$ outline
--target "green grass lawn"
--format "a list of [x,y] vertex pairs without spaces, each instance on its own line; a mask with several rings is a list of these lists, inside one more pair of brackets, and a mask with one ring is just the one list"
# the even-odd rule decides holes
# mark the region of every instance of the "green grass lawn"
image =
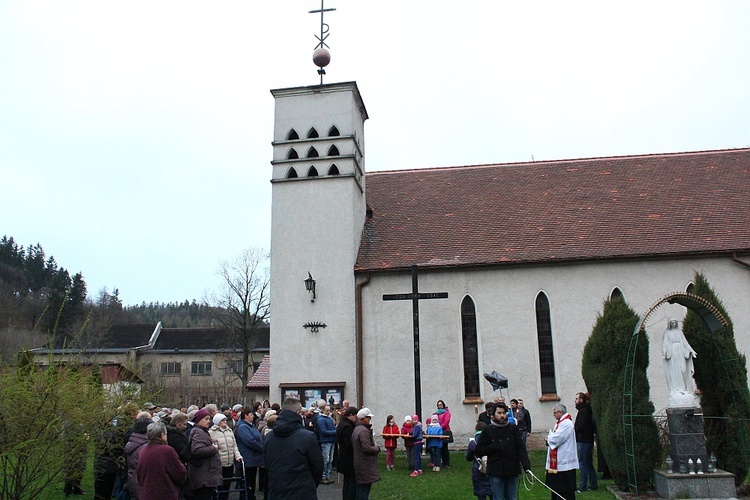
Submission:
[[[474,498],[471,477],[471,463],[466,461],[464,452],[451,453],[451,466],[436,473],[428,468],[429,456],[423,458],[423,475],[413,478],[409,476],[411,471],[407,469],[404,451],[397,451],[395,471],[385,470],[385,453],[379,456],[381,480],[373,485],[371,495],[372,499],[433,499],[438,498],[456,500]],[[542,484],[534,483],[527,492],[522,481],[518,497],[522,499],[549,499],[551,494]],[[537,477],[544,479],[544,468],[546,457],[546,451],[530,451],[532,471]],[[599,480],[599,491],[585,493],[577,496],[587,500],[616,498],[606,489],[614,482]]]

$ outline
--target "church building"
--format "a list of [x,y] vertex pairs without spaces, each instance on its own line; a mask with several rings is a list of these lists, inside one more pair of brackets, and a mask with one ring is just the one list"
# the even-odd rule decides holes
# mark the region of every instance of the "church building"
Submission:
[[[473,432],[477,411],[498,395],[482,375],[495,370],[507,377],[506,399],[521,397],[532,414],[533,431],[545,431],[553,424],[552,407],[560,401],[573,411],[575,393],[586,390],[581,373],[581,354],[605,299],[620,293],[641,316],[664,295],[688,290],[697,271],[704,274],[723,302],[733,322],[738,348],[742,353],[750,340],[750,149],[741,149],[366,172],[365,142],[366,109],[356,83],[348,82],[272,90],[275,106],[272,171],[270,398],[276,402],[293,395],[307,405],[320,398],[370,407],[379,426],[392,413],[399,420],[418,409],[421,419],[434,413],[438,398],[452,411],[451,426],[459,441]],[[651,344],[649,379],[657,412],[667,405],[660,344],[668,318],[683,320],[687,309],[677,304],[660,306],[645,325]]]

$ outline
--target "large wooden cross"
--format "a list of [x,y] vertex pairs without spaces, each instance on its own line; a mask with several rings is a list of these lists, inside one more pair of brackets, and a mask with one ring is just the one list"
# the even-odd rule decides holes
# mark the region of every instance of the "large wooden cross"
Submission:
[[422,412],[421,391],[420,355],[419,332],[419,300],[428,299],[443,299],[448,298],[448,292],[420,293],[418,289],[418,280],[417,265],[411,266],[412,288],[412,292],[403,294],[385,294],[381,297],[384,301],[399,300],[411,300],[413,312],[413,331],[414,353],[415,400],[415,413],[424,420],[424,416]]

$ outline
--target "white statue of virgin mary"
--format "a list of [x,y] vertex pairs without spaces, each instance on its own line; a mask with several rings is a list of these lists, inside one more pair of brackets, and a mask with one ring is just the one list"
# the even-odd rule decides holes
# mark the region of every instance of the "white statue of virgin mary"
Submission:
[[693,382],[694,368],[693,359],[697,357],[697,353],[691,347],[675,319],[669,319],[667,327],[663,334],[662,341],[662,352],[664,359],[664,366],[667,384],[669,391],[669,408],[697,407],[698,403]]

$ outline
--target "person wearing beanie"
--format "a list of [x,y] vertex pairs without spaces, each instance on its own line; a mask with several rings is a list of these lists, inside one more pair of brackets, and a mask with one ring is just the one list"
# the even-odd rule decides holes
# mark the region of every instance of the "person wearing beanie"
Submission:
[[261,420],[254,421],[254,424],[262,436],[264,436],[266,432],[267,426],[267,420],[272,416],[277,414],[276,410],[268,409],[264,410],[264,414]]
[[[205,409],[200,409],[194,413],[192,418],[191,419],[195,425],[196,424],[197,424],[203,420],[208,416],[210,421],[210,416],[209,412]],[[210,423],[209,426],[210,428]]]
[[413,470],[414,460],[414,445],[412,437],[412,431],[413,427],[411,414],[404,417],[404,422],[401,428],[401,434],[404,440],[405,450],[406,451],[407,467],[409,470]]
[[378,454],[381,452],[379,446],[375,445],[373,437],[371,419],[375,415],[366,407],[359,410],[357,414],[357,423],[352,434],[353,454],[354,461],[355,477],[357,485],[357,500],[368,500],[372,484],[380,480],[378,464]]
[[134,424],[132,433],[124,449],[127,466],[127,488],[131,499],[136,500],[140,498],[137,474],[137,468],[140,452],[143,446],[147,444],[148,438],[146,434],[148,425],[152,423],[150,414],[146,413],[147,416],[139,414],[137,419]]
[[494,404],[493,420],[490,426],[486,426],[480,435],[474,452],[477,457],[487,456],[487,471],[495,496],[509,500],[515,500],[516,498],[521,470],[530,471],[530,464],[525,444],[522,439],[520,431],[515,423],[508,422],[508,407],[503,403]]
[[234,477],[235,464],[242,460],[233,431],[229,428],[227,416],[223,413],[216,413],[213,418],[213,425],[209,430],[209,434],[214,444],[218,446],[223,482],[219,497],[220,500],[228,498],[232,482],[230,478]]
[[413,461],[413,471],[410,477],[415,477],[422,474],[421,463],[421,456],[423,441],[423,432],[421,423],[419,421],[419,416],[415,414],[412,417],[412,430],[413,452],[414,456]]
[[188,465],[188,474],[193,500],[208,500],[213,498],[214,490],[223,483],[221,464],[218,448],[213,442],[208,432],[211,425],[211,418],[209,413],[205,408],[196,412],[193,418],[194,425],[190,433],[189,440],[190,451],[193,458]]
[[348,406],[342,412],[341,419],[336,430],[336,441],[339,447],[338,454],[338,462],[337,471],[344,476],[342,495],[343,500],[355,500],[357,492],[356,487],[354,464],[352,436],[357,420],[358,409],[355,407]]
[[230,406],[226,404],[223,404],[220,409],[221,413],[225,415],[227,419],[227,423],[228,427],[232,430],[234,430],[235,426],[235,421],[233,417],[232,411]]
[[431,460],[430,466],[432,466],[434,472],[439,472],[441,469],[441,452],[443,445],[442,439],[443,435],[443,430],[439,423],[439,419],[436,413],[429,420],[429,424],[427,427],[427,444]]

